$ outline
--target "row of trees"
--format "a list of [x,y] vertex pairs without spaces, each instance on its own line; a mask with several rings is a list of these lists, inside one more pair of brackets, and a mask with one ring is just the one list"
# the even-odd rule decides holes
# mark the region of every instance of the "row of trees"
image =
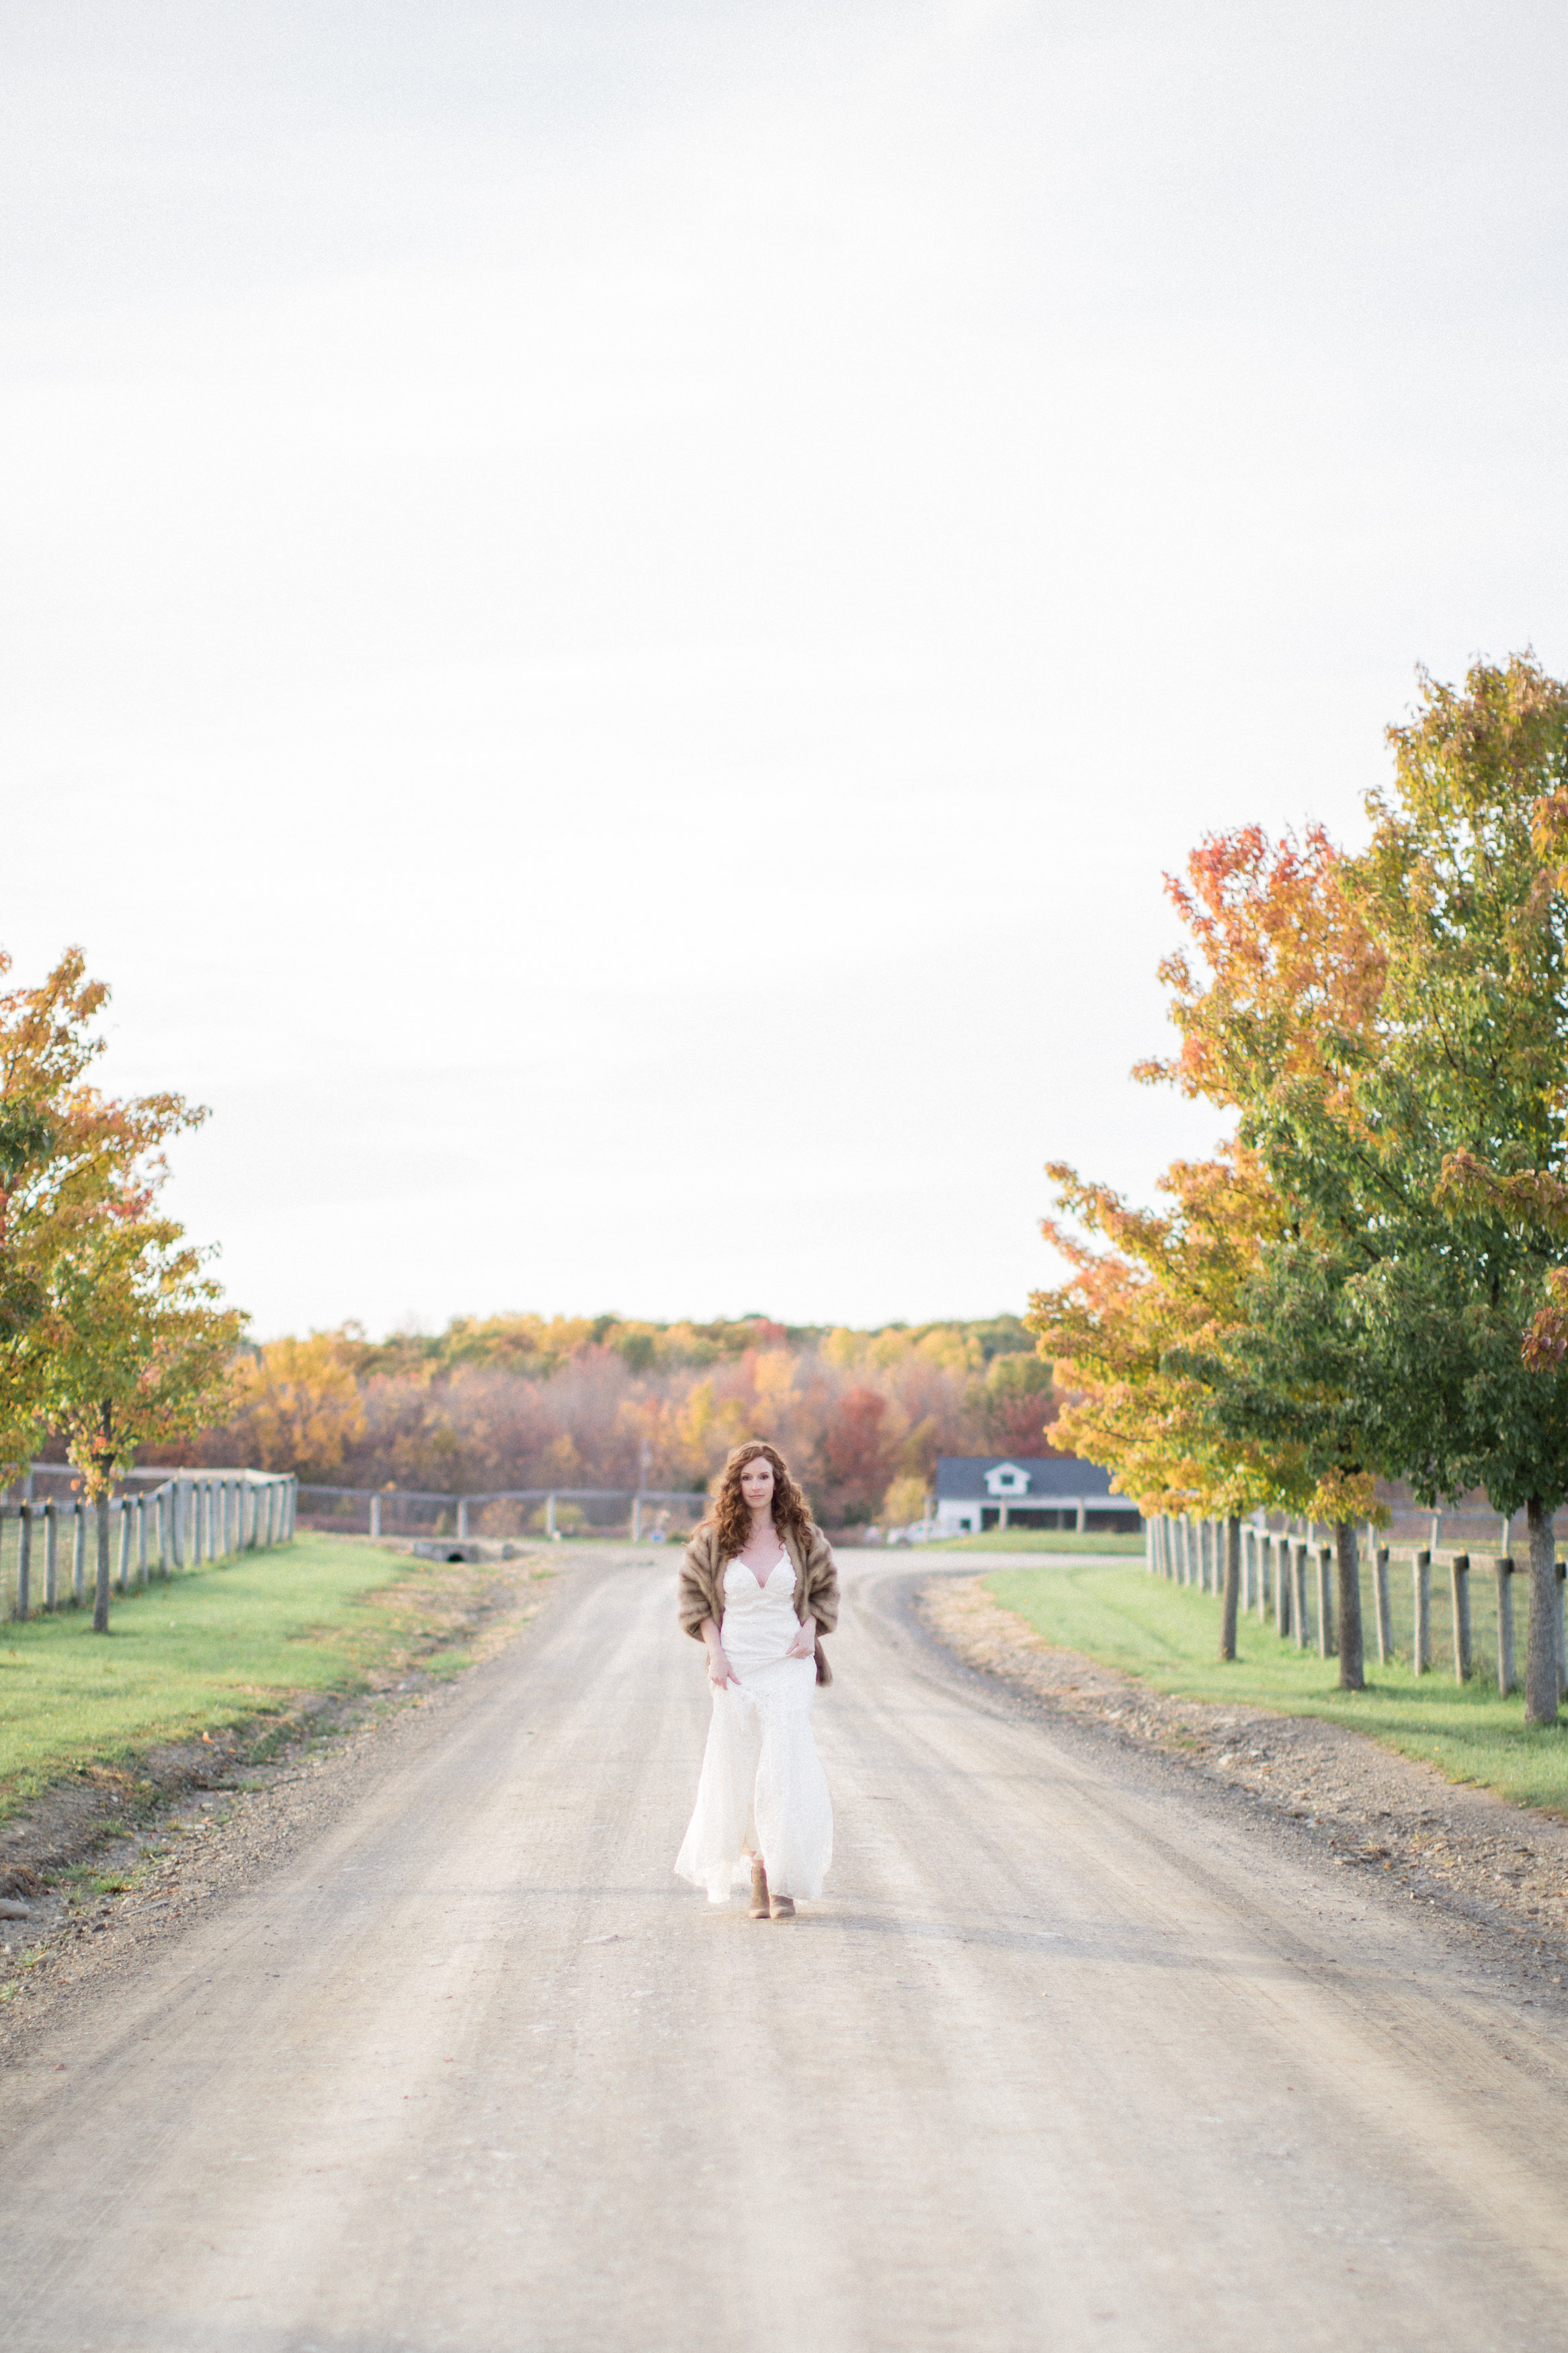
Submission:
[[374,1345],[353,1329],[273,1341],[238,1365],[232,1412],[189,1450],[194,1459],[295,1470],[309,1482],[458,1493],[547,1486],[703,1490],[736,1440],[763,1432],[781,1445],[830,1525],[917,1518],[940,1452],[1040,1451],[1056,1409],[1050,1377],[1020,1318],[865,1331],[784,1326],[758,1316],[710,1325],[519,1316],[457,1320],[438,1337],[405,1335]]
[[[176,1442],[223,1408],[243,1326],[175,1223],[159,1212],[165,1142],[205,1115],[172,1093],[116,1101],[91,1084],[88,1073],[104,1045],[93,1028],[109,992],[87,976],[81,952],[70,950],[41,986],[0,991],[0,1475],[13,1479],[51,1433],[65,1443],[92,1500],[101,1498],[141,1444]],[[108,1514],[100,1513],[95,1626],[108,1628]],[[10,974],[11,958],[0,952],[0,976]]]
[[1234,1114],[1235,1133],[1209,1162],[1175,1164],[1162,1181],[1169,1207],[1145,1212],[1063,1165],[1052,1167],[1062,1214],[1046,1230],[1073,1268],[1068,1282],[1035,1296],[1029,1324],[1071,1398],[1054,1433],[1060,1443],[1105,1464],[1144,1510],[1237,1515],[1265,1505],[1333,1524],[1339,1558],[1341,1683],[1363,1684],[1357,1525],[1376,1514],[1375,1481],[1404,1480],[1426,1504],[1484,1487],[1499,1514],[1526,1513],[1531,1582],[1527,1720],[1556,1721],[1554,1514],[1568,1490],[1568,690],[1529,656],[1472,667],[1462,690],[1426,679],[1410,723],[1392,728],[1393,786],[1369,797],[1370,840],[1352,855],[1316,827],[1273,842],[1256,826],[1207,839],[1170,889],[1192,944],[1162,966],[1182,1048],[1138,1072]]

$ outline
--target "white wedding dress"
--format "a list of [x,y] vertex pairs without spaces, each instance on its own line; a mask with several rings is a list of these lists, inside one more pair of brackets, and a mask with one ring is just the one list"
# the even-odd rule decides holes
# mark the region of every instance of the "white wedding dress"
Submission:
[[785,1654],[801,1630],[794,1607],[794,1569],[783,1555],[763,1585],[739,1558],[726,1567],[721,1643],[739,1683],[712,1688],[712,1712],[694,1810],[675,1864],[676,1874],[707,1891],[710,1904],[727,1903],[732,1888],[750,1884],[750,1849],[764,1862],[770,1891],[805,1900],[818,1897],[832,1854],[832,1807],[810,1725],[816,1679],[814,1658],[790,1659]]

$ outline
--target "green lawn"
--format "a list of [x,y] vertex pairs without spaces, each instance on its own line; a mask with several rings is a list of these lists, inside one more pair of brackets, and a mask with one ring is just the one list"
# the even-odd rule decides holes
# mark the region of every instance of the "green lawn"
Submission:
[[[121,1763],[160,1743],[240,1724],[277,1710],[291,1694],[353,1687],[371,1670],[426,1648],[453,1620],[453,1586],[437,1564],[413,1566],[406,1556],[338,1538],[307,1535],[291,1545],[239,1556],[112,1601],[110,1636],[93,1635],[89,1610],[70,1609],[0,1625],[0,1814],[13,1810],[47,1782],[71,1769]],[[421,1661],[438,1672],[462,1663],[460,1648]]]
[[1098,1534],[1093,1532],[1024,1530],[1008,1530],[942,1540],[919,1549],[936,1552],[979,1552],[1093,1554],[1102,1556],[1144,1556],[1146,1540],[1142,1535]]
[[[1369,1572],[1363,1575],[1368,1688],[1360,1694],[1339,1692],[1337,1660],[1299,1651],[1252,1615],[1239,1622],[1237,1662],[1221,1665],[1216,1657],[1220,1605],[1216,1597],[1148,1576],[1141,1567],[1086,1561],[1069,1566],[999,1570],[984,1580],[985,1589],[1054,1645],[1076,1651],[1137,1677],[1161,1693],[1221,1704],[1244,1704],[1343,1723],[1436,1767],[1453,1779],[1488,1786],[1510,1799],[1568,1813],[1568,1727],[1525,1729],[1521,1696],[1499,1697],[1489,1624],[1491,1582],[1471,1577],[1478,1673],[1463,1688],[1453,1681],[1450,1614],[1446,1577],[1433,1574],[1432,1631],[1436,1669],[1417,1679],[1408,1665],[1409,1574],[1397,1561],[1392,1569],[1396,1635],[1405,1647],[1397,1662],[1380,1667],[1375,1659]],[[1527,1609],[1523,1578],[1516,1579],[1519,1667],[1522,1674]]]

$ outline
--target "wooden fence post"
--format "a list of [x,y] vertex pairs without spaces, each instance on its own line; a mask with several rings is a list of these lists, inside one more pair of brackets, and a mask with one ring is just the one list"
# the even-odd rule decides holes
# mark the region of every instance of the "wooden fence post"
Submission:
[[1510,1556],[1496,1556],[1492,1564],[1496,1586],[1498,1658],[1498,1679],[1500,1696],[1509,1694],[1515,1687],[1515,1630],[1511,1579],[1516,1567]]
[[1378,1662],[1385,1666],[1392,1660],[1394,1651],[1389,1573],[1389,1553],[1386,1546],[1374,1546],[1373,1556],[1373,1595]]
[[555,1509],[556,1502],[555,1496],[552,1492],[546,1496],[546,1535],[548,1539],[553,1540],[557,1535]]
[[1282,1641],[1290,1635],[1292,1620],[1292,1583],[1290,1572],[1290,1547],[1288,1536],[1281,1534],[1273,1539],[1273,1546],[1276,1594],[1276,1623],[1278,1635]]
[[18,1619],[26,1620],[31,1612],[31,1597],[30,1587],[32,1505],[25,1501],[17,1507],[19,1518],[16,1600],[16,1614]]
[[122,1597],[129,1590],[132,1536],[132,1527],[127,1499],[122,1496],[118,1503],[119,1525],[119,1540],[116,1587]]
[[299,1482],[296,1475],[290,1474],[288,1482],[286,1512],[287,1532],[288,1541],[293,1541],[295,1535]]
[[1221,1576],[1222,1621],[1220,1649],[1221,1661],[1229,1662],[1236,1658],[1237,1609],[1239,1599],[1242,1551],[1242,1525],[1238,1515],[1234,1514],[1215,1523],[1216,1529],[1224,1533],[1224,1548]]
[[1431,1556],[1429,1549],[1417,1549],[1413,1556],[1413,1672],[1418,1675],[1429,1672],[1432,1662],[1430,1627],[1430,1576]]
[[79,1607],[85,1606],[86,1589],[87,1508],[79,1496],[72,1504],[73,1528],[72,1592],[73,1605]]
[[379,1539],[381,1535],[381,1499],[379,1495],[374,1495],[370,1498],[369,1510],[369,1535],[374,1539]]
[[43,1505],[45,1530],[45,1560],[44,1574],[45,1609],[53,1613],[58,1605],[58,1506],[52,1499]]
[[135,1502],[136,1538],[137,1544],[137,1582],[144,1589],[149,1584],[149,1565],[146,1496],[139,1493]]
[[1258,1566],[1257,1594],[1257,1611],[1261,1622],[1267,1623],[1269,1602],[1270,1573],[1272,1568],[1274,1546],[1271,1534],[1266,1529],[1259,1531],[1258,1546]]
[[1318,1645],[1320,1657],[1327,1659],[1336,1654],[1334,1618],[1334,1547],[1319,1546],[1316,1550],[1318,1600]]
[[1564,1582],[1568,1576],[1568,1565],[1559,1558],[1555,1563],[1556,1594],[1555,1606],[1552,1613],[1554,1636],[1557,1658],[1559,1700],[1568,1694],[1568,1643],[1565,1640],[1564,1609]]
[[1299,1651],[1306,1649],[1309,1641],[1308,1573],[1310,1546],[1304,1541],[1298,1541],[1291,1546],[1293,1578],[1292,1611],[1295,1643]]
[[1468,1680],[1471,1672],[1472,1656],[1468,1577],[1470,1564],[1468,1554],[1456,1553],[1451,1559],[1451,1584],[1455,1680],[1461,1684]]
[[468,1501],[466,1497],[458,1498],[457,1516],[457,1535],[459,1540],[467,1540],[468,1535]]

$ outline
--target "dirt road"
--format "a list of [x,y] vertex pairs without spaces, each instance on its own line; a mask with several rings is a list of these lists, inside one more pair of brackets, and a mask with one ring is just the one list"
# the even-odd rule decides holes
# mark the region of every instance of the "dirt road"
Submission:
[[1280,1847],[1238,1807],[1072,1725],[1035,1722],[935,1651],[905,1608],[907,1571],[868,1558],[846,1563],[847,1605],[816,1723],[838,1814],[838,1857],[826,1900],[786,1926],[710,1910],[668,1872],[693,1791],[707,1706],[699,1652],[672,1631],[673,1566],[576,1565],[535,1628],[395,1744],[351,1810],[30,2049],[3,2090],[1,2336],[12,2353],[1021,2353],[1021,2348],[1402,2348],[1472,2353],[1562,2338],[1568,2277],[1564,2031],[1413,1905]]

